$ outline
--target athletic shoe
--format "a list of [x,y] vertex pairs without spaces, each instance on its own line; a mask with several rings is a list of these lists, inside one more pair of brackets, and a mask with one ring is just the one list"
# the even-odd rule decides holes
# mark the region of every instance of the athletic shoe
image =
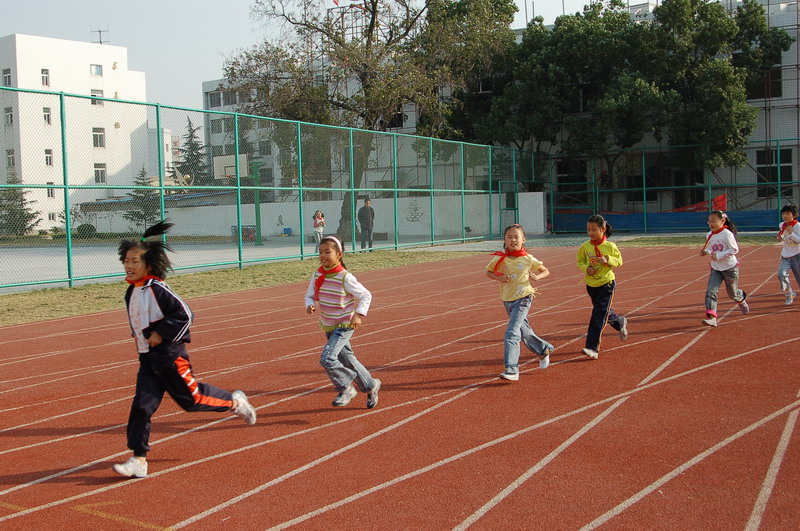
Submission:
[[513,368],[507,367],[504,372],[498,376],[503,379],[511,381],[519,381],[519,373],[515,370]]
[[627,318],[623,317],[621,319],[622,323],[621,327],[619,331],[619,336],[621,341],[625,341],[626,340],[628,336],[627,323],[628,322]]
[[793,292],[789,292],[786,294],[785,305],[792,305],[794,299],[797,293]]
[[599,352],[595,350],[587,348],[583,348],[582,351],[583,354],[592,359],[598,359],[599,355]]
[[240,390],[237,390],[232,393],[232,399],[238,402],[237,408],[233,409],[234,414],[244,419],[247,425],[254,425],[256,422],[257,414],[254,408],[250,404],[244,392]]
[[147,476],[148,466],[146,459],[143,461],[136,457],[130,457],[127,461],[113,465],[113,470],[120,475],[127,477],[132,477],[143,478]]
[[710,316],[709,317],[703,320],[702,319],[702,324],[704,324],[711,327],[716,327],[717,325],[717,321],[716,317]]
[[746,301],[747,293],[743,291],[743,298],[741,302],[739,304],[739,308],[743,314],[748,314],[749,312],[749,306]]
[[368,393],[367,401],[366,406],[370,409],[375,407],[378,403],[378,394],[382,383],[380,379],[374,379],[374,385],[372,389]]
[[333,406],[337,407],[341,407],[345,406],[356,396],[358,391],[355,388],[352,383],[348,387],[339,393],[332,403]]
[[539,369],[545,369],[549,366],[550,362],[550,354],[556,349],[552,345],[547,347],[542,355],[539,355]]

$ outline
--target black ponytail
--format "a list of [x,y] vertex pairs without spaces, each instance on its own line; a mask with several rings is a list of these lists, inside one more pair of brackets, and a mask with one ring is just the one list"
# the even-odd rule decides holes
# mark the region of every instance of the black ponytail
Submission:
[[166,253],[168,251],[173,252],[172,248],[161,240],[147,241],[148,237],[165,235],[174,225],[167,220],[163,220],[146,229],[139,241],[125,240],[119,243],[118,252],[120,261],[124,262],[126,256],[129,251],[135,249],[141,250],[142,254],[142,259],[147,267],[150,274],[159,278],[165,279],[167,271],[174,269]]
[[597,224],[599,228],[604,229],[604,233],[605,237],[610,237],[613,232],[611,224],[606,221],[601,215],[593,215],[588,218],[587,223],[589,222]]

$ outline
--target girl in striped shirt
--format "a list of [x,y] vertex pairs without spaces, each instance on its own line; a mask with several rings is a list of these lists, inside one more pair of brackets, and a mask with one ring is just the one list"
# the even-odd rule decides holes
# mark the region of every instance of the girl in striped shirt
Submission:
[[361,326],[362,318],[366,317],[372,298],[371,293],[350,273],[346,270],[343,260],[343,244],[337,236],[325,236],[319,244],[319,257],[321,265],[313,274],[305,296],[306,312],[310,315],[320,309],[320,326],[326,334],[327,342],[321,353],[320,364],[326,371],[338,393],[332,404],[337,407],[346,406],[359,391],[367,393],[367,409],[377,406],[381,381],[373,377],[356,357],[350,344],[350,340],[355,330]]

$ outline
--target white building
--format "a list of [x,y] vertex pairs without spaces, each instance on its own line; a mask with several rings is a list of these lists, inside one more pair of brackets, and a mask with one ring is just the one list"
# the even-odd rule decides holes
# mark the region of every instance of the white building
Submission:
[[[0,85],[25,91],[0,91],[0,108],[3,112],[3,129],[0,133],[0,153],[6,155],[0,163],[0,178],[4,182],[13,174],[25,185],[65,185],[65,176],[69,185],[129,186],[144,167],[151,177],[158,175],[156,135],[148,132],[148,106],[117,103],[112,100],[146,102],[145,76],[143,72],[129,70],[127,49],[123,47],[17,34],[0,38]],[[37,228],[44,229],[63,225],[64,200],[62,188],[34,188],[26,197],[35,202],[31,208],[41,212],[42,221]],[[124,194],[123,190],[108,188],[70,190],[70,205]],[[170,131],[164,131],[164,164],[169,168],[172,158]],[[28,91],[64,92],[63,100],[58,94],[33,93]],[[66,165],[63,158],[64,145],[67,153]]]

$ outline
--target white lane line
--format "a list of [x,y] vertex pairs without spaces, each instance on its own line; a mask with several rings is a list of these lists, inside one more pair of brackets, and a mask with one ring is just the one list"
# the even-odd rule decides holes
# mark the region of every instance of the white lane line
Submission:
[[516,490],[569,447],[626,401],[630,398],[628,396],[617,401],[563,442],[555,449],[520,476],[484,505],[454,528],[454,530],[461,531],[466,529],[476,522],[488,512]]
[[758,495],[752,512],[749,520],[745,528],[748,531],[755,531],[759,529],[768,502],[771,496],[781,465],[783,461],[793,432],[795,427],[800,410],[796,410],[789,415],[786,423],[763,483]]
[[216,506],[208,509],[170,527],[174,529],[178,529],[196,522],[252,496],[288,479],[306,471],[339,455],[364,444],[382,435],[392,431],[433,411],[478,390],[478,386],[464,391],[450,398],[401,420],[337,450],[290,471],[251,490],[243,493]]
[[581,531],[588,531],[603,525],[670,481],[679,476],[695,465],[737,440],[759,428],[768,422],[800,406],[800,399],[776,411],[728,437],[674,469],[607,512],[582,527]]
[[[458,525],[454,529],[463,531],[472,525],[505,499],[581,437],[626,401],[628,397],[618,400],[594,419],[585,425],[546,457],[538,462],[515,480],[494,497]],[[681,349],[656,371],[639,383],[636,388],[646,385],[650,381],[662,370],[705,335],[706,331],[702,331],[685,346]],[[695,279],[675,288],[671,291],[660,296],[639,307],[632,310],[629,314],[635,313],[636,311],[671,295],[696,281]]]
[[[638,393],[718,365],[739,359],[754,354],[756,350],[749,350],[739,354],[679,373],[654,382],[648,383],[596,402],[545,420],[469,449],[421,468],[375,486],[296,518],[291,521],[297,520],[302,521],[320,514],[347,504],[402,482],[416,477],[495,445],[505,442],[532,431],[584,412],[607,403],[617,401]],[[758,351],[767,350],[800,340],[800,338],[795,338],[757,349]],[[564,360],[556,363],[565,363],[570,360]]]

